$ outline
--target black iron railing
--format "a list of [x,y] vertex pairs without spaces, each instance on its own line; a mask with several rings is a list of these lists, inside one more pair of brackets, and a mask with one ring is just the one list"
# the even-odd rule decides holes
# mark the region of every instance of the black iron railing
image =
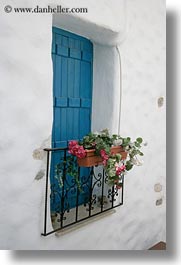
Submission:
[[[76,179],[69,176],[67,164],[69,155],[66,148],[47,148],[43,150],[47,153],[47,159],[45,189],[44,223],[44,227],[42,235],[46,236],[83,221],[106,212],[123,204],[124,175],[122,175],[121,188],[119,189],[115,186],[110,187],[108,184],[108,177],[106,175],[102,166],[86,168],[79,167],[76,162],[75,167],[77,171],[77,177]],[[53,230],[47,232],[47,222],[48,218],[51,218]],[[48,216],[48,194],[49,188],[51,192],[50,195],[50,217]],[[49,177],[50,179],[50,188],[49,185]]]

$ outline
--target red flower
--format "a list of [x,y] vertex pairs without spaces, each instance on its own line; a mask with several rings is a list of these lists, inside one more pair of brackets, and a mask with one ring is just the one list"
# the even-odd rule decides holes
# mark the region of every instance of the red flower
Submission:
[[86,150],[82,147],[84,146],[78,146],[77,150],[76,155],[78,158],[84,158],[86,155]]
[[103,148],[100,152],[101,157],[105,156],[106,154],[105,150]]
[[69,142],[69,149],[74,148],[72,147],[78,144],[78,142],[74,140],[73,140]]
[[109,157],[104,149],[103,148],[100,152],[100,154],[103,160],[103,165],[106,166],[107,162],[107,161],[109,158]]
[[123,172],[126,168],[126,166],[124,165],[123,166],[122,164],[121,169]]
[[77,141],[70,141],[69,144],[69,149],[68,153],[69,153],[79,158],[84,158],[86,155],[86,151],[83,146],[80,146]]
[[116,174],[118,177],[121,173],[122,172],[127,168],[125,167],[127,166],[123,165],[120,167],[116,167]]

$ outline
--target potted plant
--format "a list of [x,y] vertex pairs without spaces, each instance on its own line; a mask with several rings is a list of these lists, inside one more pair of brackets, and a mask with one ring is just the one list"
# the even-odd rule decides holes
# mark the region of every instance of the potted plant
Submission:
[[77,158],[77,162],[79,166],[88,167],[100,165],[103,165],[107,176],[108,176],[108,184],[115,185],[119,188],[121,187],[121,179],[123,174],[132,169],[134,165],[141,165],[141,162],[138,160],[137,155],[143,156],[143,154],[140,150],[142,141],[142,138],[138,138],[132,142],[130,137],[124,138],[116,134],[110,135],[108,130],[104,129],[99,133],[90,133],[82,138],[84,139],[78,142],[74,140],[69,142],[69,153]]

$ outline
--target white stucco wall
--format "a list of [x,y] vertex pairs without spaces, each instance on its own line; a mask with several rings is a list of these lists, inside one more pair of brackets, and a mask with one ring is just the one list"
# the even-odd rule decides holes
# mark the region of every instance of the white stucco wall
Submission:
[[[114,1],[114,4],[107,0],[95,1],[61,1],[63,6],[81,6],[89,8],[89,13],[80,15],[76,18],[58,20],[55,16],[52,24],[62,23],[62,27],[89,38],[94,42],[94,80],[93,103],[93,129],[97,130],[106,127],[115,132],[118,130],[120,88],[119,73],[120,75],[119,58],[115,46],[118,42],[122,60],[122,93],[121,134],[134,137],[141,136],[149,143],[144,149],[144,166],[134,169],[126,178],[124,206],[118,208],[115,214],[85,226],[80,229],[57,238],[53,234],[47,238],[41,237],[44,184],[44,178],[38,181],[34,179],[36,175],[44,166],[43,161],[33,159],[32,154],[34,149],[50,144],[44,141],[51,135],[52,117],[52,83],[51,40],[52,14],[7,14],[3,12],[3,8],[8,2],[3,0],[0,17],[1,29],[0,56],[1,92],[0,103],[1,109],[0,154],[1,158],[0,175],[0,210],[1,214],[0,225],[0,249],[96,249],[145,249],[166,237],[165,226],[165,184],[165,105],[158,109],[157,102],[158,97],[165,96],[165,0],[127,0],[127,10],[124,0]],[[37,1],[30,0],[26,1],[8,1],[9,5],[21,7],[33,7],[37,5]],[[157,181],[163,185],[163,191],[159,194],[154,192],[154,185]],[[60,1],[39,1],[45,8],[47,4],[54,5]],[[155,201],[163,196],[163,204],[155,207]],[[101,115],[95,115],[100,110]],[[101,27],[103,34],[100,38]],[[75,24],[70,23],[71,19]],[[81,23],[85,24],[80,28]]]

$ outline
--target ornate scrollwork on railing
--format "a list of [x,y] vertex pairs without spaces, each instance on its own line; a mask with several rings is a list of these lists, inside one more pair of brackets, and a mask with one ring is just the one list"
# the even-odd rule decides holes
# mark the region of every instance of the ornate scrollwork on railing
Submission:
[[96,177],[96,174],[93,175],[94,179],[93,177],[93,185],[92,190],[93,190],[95,186],[100,187],[102,186],[102,181],[103,177],[102,173],[98,173]]
[[115,186],[113,186],[111,190],[110,188],[108,191],[108,197],[110,200],[110,202],[116,201],[115,195],[116,196],[118,196],[118,188]]
[[[74,171],[74,177],[71,176],[67,163],[67,149],[58,148],[54,149],[45,149],[47,152],[47,163],[46,182],[45,205],[44,236],[66,227],[75,223],[116,207],[123,204],[123,186],[124,178],[122,178],[122,198],[121,203],[115,202],[119,194],[119,189],[115,186],[111,188],[109,187],[108,178],[102,166],[86,168],[81,168],[76,164],[76,160],[72,160]],[[51,217],[54,230],[48,233],[46,231],[48,189],[48,181],[49,173],[50,171],[51,185],[50,201],[51,205]],[[56,157],[57,164],[54,168],[54,173],[51,164],[51,170],[49,170],[49,165],[50,161],[49,154],[51,152],[55,152],[60,151],[62,152],[58,160],[58,154]]]

